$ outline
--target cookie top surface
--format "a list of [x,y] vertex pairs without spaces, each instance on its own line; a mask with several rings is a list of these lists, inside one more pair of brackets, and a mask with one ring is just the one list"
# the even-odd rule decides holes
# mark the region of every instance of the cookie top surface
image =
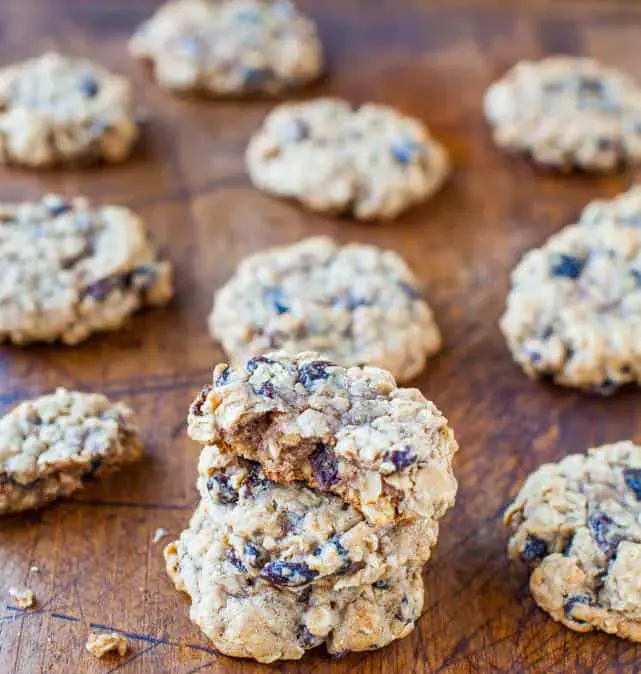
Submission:
[[279,588],[261,579],[242,573],[229,558],[229,550],[223,542],[214,521],[201,505],[196,511],[188,528],[177,542],[166,547],[167,570],[178,588],[191,596],[191,618],[223,653],[235,657],[249,657],[265,663],[281,659],[300,659],[306,651],[324,643],[329,653],[335,654],[379,648],[412,632],[423,605],[423,585],[419,568],[403,568],[373,584],[343,588],[307,586],[303,588]]
[[561,168],[605,171],[615,169],[621,162],[638,163],[641,159],[641,88],[630,78],[616,69],[604,66],[594,59],[566,57],[550,57],[537,62],[527,61],[520,62],[488,89],[485,99],[485,115],[494,128],[494,138],[499,146],[529,153],[537,163]]
[[303,481],[311,487],[336,494],[359,510],[373,524],[382,526],[399,521],[427,518],[439,519],[453,503],[457,484],[452,471],[452,458],[458,447],[453,434],[441,412],[416,389],[398,388],[394,379],[388,372],[374,368],[345,368],[324,360],[314,353],[291,354],[276,352],[249,360],[241,369],[220,365],[214,370],[213,385],[205,387],[190,408],[188,431],[191,438],[203,444],[215,444],[234,454],[260,462],[266,475],[277,482]]
[[394,570],[406,566],[420,566],[428,560],[438,532],[438,524],[429,518],[383,527],[376,527],[369,524],[360,513],[337,496],[310,489],[300,483],[279,484],[266,477],[259,464],[235,457],[212,446],[206,446],[202,452],[199,464],[199,489],[209,515],[215,522],[230,549],[229,558],[239,571],[264,579],[278,587],[297,587],[324,582],[337,588],[374,583]]
[[147,59],[152,62],[156,79],[161,86],[178,91],[192,91],[207,95],[238,95],[258,93],[275,93],[305,84],[319,75],[323,67],[322,48],[314,23],[302,14],[287,0],[224,0],[217,2],[206,0],[179,0],[163,5],[152,18],[140,27],[130,42],[130,50],[135,57]]
[[514,532],[509,544],[509,557],[522,559],[535,567],[529,584],[538,604],[556,620],[577,631],[598,629],[641,642],[641,447],[627,441],[591,449],[587,455],[571,455],[559,462],[542,466],[530,476],[506,515],[506,522]]
[[371,103],[354,110],[345,100],[324,98],[300,103],[284,103],[275,108],[266,118],[262,127],[251,140],[246,153],[246,163],[252,182],[259,188],[279,196],[294,198],[313,210],[338,213],[350,213],[359,220],[393,219],[411,206],[425,200],[441,186],[449,172],[449,158],[444,148],[432,138],[427,128],[421,121],[404,115],[390,107]]
[[158,262],[149,245],[142,221],[127,208],[112,206],[91,208],[85,199],[68,199],[50,194],[38,202],[0,205],[0,341],[9,340],[18,343],[59,340],[73,345],[97,331],[118,328],[129,315],[142,306],[166,303],[171,295],[171,270],[168,263]]
[[36,507],[80,488],[82,484],[110,471],[122,464],[138,459],[142,452],[142,443],[133,411],[122,403],[113,403],[103,395],[70,391],[60,388],[54,393],[21,403],[0,419],[0,514]]
[[591,225],[597,225],[611,223],[637,228],[641,233],[641,185],[633,185],[629,190],[611,199],[592,200],[583,210],[579,220],[580,224]]
[[245,259],[225,286],[217,292],[209,321],[210,333],[220,341],[234,363],[242,363],[251,358],[279,348],[294,352],[315,350],[330,360],[347,365],[369,365],[387,369],[401,381],[411,379],[423,369],[427,358],[440,350],[441,337],[430,308],[421,296],[419,282],[403,259],[394,252],[363,244],[340,245],[328,237],[314,237],[295,244],[260,252]]
[[[512,285],[501,327],[515,359],[530,376],[550,377],[559,384],[608,394],[623,384],[641,382],[641,361],[638,350],[641,328],[641,195],[638,188],[616,202],[599,202],[586,208],[581,224],[570,225],[551,237],[542,247],[528,252],[512,273]],[[613,209],[619,209],[620,215],[615,215]]]
[[129,154],[138,136],[131,86],[126,78],[116,75],[86,59],[63,56],[55,53],[47,53],[40,57],[0,69],[0,161],[35,167],[45,167],[57,164],[93,162],[100,159],[109,162],[122,160]]

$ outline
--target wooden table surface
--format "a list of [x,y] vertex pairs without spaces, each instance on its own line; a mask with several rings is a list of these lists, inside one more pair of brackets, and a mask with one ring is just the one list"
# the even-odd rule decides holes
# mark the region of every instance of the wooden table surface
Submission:
[[[558,176],[535,170],[523,160],[504,156],[493,147],[480,111],[484,87],[518,59],[558,52],[595,55],[641,79],[641,3],[526,0],[309,0],[300,4],[317,18],[332,64],[328,79],[301,95],[341,95],[355,102],[373,100],[389,103],[424,120],[452,152],[456,171],[446,188],[432,201],[392,224],[368,225],[306,213],[293,204],[277,201],[252,189],[242,167],[245,143],[271,105],[270,101],[201,103],[176,100],[156,88],[125,52],[129,33],[158,3],[153,0],[2,0],[0,7],[0,62],[7,63],[53,48],[90,57],[135,78],[138,98],[150,116],[136,157],[122,166],[81,172],[29,173],[5,170],[0,176],[0,199],[33,198],[52,190],[130,205],[145,218],[156,242],[176,265],[177,295],[170,307],[137,315],[126,332],[95,337],[79,347],[0,347],[0,408],[60,386],[102,391],[127,402],[139,412],[149,451],[140,465],[41,512],[3,520],[0,526],[0,673],[11,674],[122,672],[128,674],[248,673],[423,674],[430,672],[641,672],[641,650],[630,643],[602,635],[578,635],[552,622],[530,600],[523,572],[507,565],[502,512],[526,475],[540,463],[605,442],[641,436],[638,393],[630,391],[605,400],[530,382],[512,362],[496,325],[504,306],[509,271],[524,251],[570,221],[590,198],[614,196],[632,181],[632,173],[612,177]],[[194,484],[198,450],[185,434],[186,407],[223,354],[209,339],[205,322],[214,289],[226,280],[241,257],[272,244],[285,244],[319,233],[391,247],[404,255],[425,282],[447,346],[415,384],[445,410],[462,445],[455,466],[461,487],[456,507],[444,520],[440,540],[426,572],[425,613],[413,635],[374,654],[353,654],[333,663],[319,649],[299,662],[266,667],[218,656],[187,616],[187,601],[173,589],[163,569],[162,543],[151,542],[156,528],[165,527],[175,536],[186,524],[197,499]],[[132,650],[127,659],[95,661],[83,650],[88,631],[117,628],[130,636]],[[27,585],[36,593],[38,608],[23,614],[15,609],[5,591],[10,585]]]

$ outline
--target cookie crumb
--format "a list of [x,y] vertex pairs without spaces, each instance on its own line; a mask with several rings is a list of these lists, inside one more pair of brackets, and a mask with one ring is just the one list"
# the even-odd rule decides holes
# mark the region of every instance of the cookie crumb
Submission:
[[167,533],[169,533],[167,529],[161,527],[161,528],[156,529],[152,539],[152,543],[157,543],[161,540],[169,534]]
[[90,633],[85,647],[90,654],[97,658],[101,658],[108,653],[116,651],[120,657],[124,657],[128,650],[128,641],[126,637],[115,632],[98,634],[96,633]]
[[34,595],[32,591],[26,588],[20,589],[12,586],[9,590],[9,594],[14,598],[18,607],[24,609],[32,608],[35,602]]

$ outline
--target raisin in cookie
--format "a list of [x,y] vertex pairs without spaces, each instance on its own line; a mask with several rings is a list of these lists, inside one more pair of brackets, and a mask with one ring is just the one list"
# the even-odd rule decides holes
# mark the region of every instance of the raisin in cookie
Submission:
[[[582,223],[568,226],[550,238],[542,247],[528,252],[512,273],[512,286],[500,324],[514,358],[531,377],[550,377],[559,384],[608,394],[623,384],[641,382],[641,353],[638,348],[641,338],[641,227],[634,220],[607,213],[609,207],[599,203],[585,209]],[[631,213],[627,206],[622,212]]]
[[432,138],[424,124],[385,105],[366,104],[356,109],[340,99],[318,99],[310,102],[282,104],[268,115],[262,127],[249,144],[246,155],[247,170],[254,185],[267,192],[283,197],[295,198],[312,210],[337,213],[349,213],[361,220],[392,219],[411,206],[424,201],[440,188],[449,172],[449,158],[444,148]]
[[336,589],[373,583],[397,569],[407,566],[421,566],[428,560],[438,534],[438,523],[430,518],[383,527],[371,526],[360,513],[337,496],[310,489],[301,484],[279,484],[268,479],[259,464],[238,458],[213,446],[206,446],[200,456],[198,484],[204,506],[229,548],[228,558],[241,572],[264,579],[279,587],[300,587],[309,583],[331,585]]
[[380,648],[412,632],[423,605],[423,585],[419,568],[403,568],[373,584],[337,589],[330,587],[283,588],[266,580],[243,573],[229,556],[215,523],[201,505],[196,511],[188,529],[183,532],[180,539],[166,547],[167,570],[178,590],[185,592],[191,597],[190,617],[211,640],[217,649],[229,656],[252,658],[265,663],[281,659],[299,659],[308,650],[324,643],[329,653],[336,654]]
[[35,168],[41,168],[67,164],[84,164],[99,161],[120,162],[129,155],[138,137],[138,131],[131,87],[126,78],[116,75],[86,59],[67,57],[52,53],[0,70],[0,162]]
[[377,368],[343,367],[322,359],[315,353],[289,354],[281,351],[250,359],[243,367],[233,368],[223,364],[215,367],[212,386],[206,386],[190,408],[188,430],[190,437],[203,444],[215,444],[239,456],[260,462],[266,476],[277,482],[305,481],[311,487],[336,494],[362,512],[372,524],[383,526],[399,521],[441,517],[454,502],[457,484],[452,471],[452,459],[458,447],[453,433],[441,412],[416,389],[398,388],[392,374]]
[[75,392],[60,388],[54,393],[24,402],[0,419],[0,515],[40,507],[58,498],[66,496],[82,488],[84,484],[117,470],[124,464],[138,460],[142,453],[142,443],[133,411],[122,403],[112,403],[104,395]]
[[243,261],[232,278],[217,292],[209,322],[210,334],[220,341],[234,363],[242,363],[252,357],[277,349],[293,352],[315,350],[330,360],[346,365],[369,365],[387,369],[402,382],[408,380],[422,372],[427,358],[440,350],[441,337],[430,308],[421,296],[418,281],[403,259],[394,252],[363,244],[340,245],[328,237],[314,237],[290,246],[274,248],[251,256]]
[[488,89],[485,98],[485,116],[494,128],[494,141],[502,148],[529,153],[538,164],[567,170],[575,168],[592,171],[611,171],[623,163],[639,163],[641,159],[641,88],[627,76],[615,69],[604,66],[594,59],[566,57],[550,57],[537,62],[525,61],[519,63]]
[[168,302],[172,293],[170,264],[158,261],[150,247],[142,221],[127,208],[111,206],[92,208],[83,198],[69,200],[50,194],[39,202],[8,205],[0,203],[0,342],[7,340],[20,344],[39,341],[49,342],[59,340],[67,344],[75,344],[85,339],[93,332],[119,328],[133,312],[146,305],[158,305]]
[[570,455],[557,464],[546,464],[530,476],[515,501],[506,512],[506,522],[514,532],[509,544],[509,556],[514,559],[520,558],[533,566],[530,587],[536,603],[555,619],[573,630],[584,632],[596,629],[641,642],[641,447],[627,441],[591,449],[587,455]]
[[302,14],[287,0],[225,0],[214,2],[203,0],[179,0],[163,5],[152,18],[140,27],[130,42],[130,50],[133,56],[152,62],[156,79],[161,86],[180,92],[193,92],[213,96],[254,94],[258,92],[272,94],[308,83],[321,73],[323,66],[322,49],[314,23]]

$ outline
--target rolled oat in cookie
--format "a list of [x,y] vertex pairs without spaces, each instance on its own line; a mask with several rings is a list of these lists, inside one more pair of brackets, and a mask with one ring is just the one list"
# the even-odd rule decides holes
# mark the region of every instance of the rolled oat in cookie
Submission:
[[426,200],[440,188],[450,172],[449,156],[443,146],[434,139],[421,121],[404,115],[391,107],[368,103],[355,110],[348,102],[338,99],[323,98],[301,103],[283,103],[271,112],[248,146],[246,160],[249,176],[256,187],[277,196],[294,198],[312,210],[335,213],[348,213],[361,220],[380,220],[393,219],[410,207]]
[[178,92],[192,92],[207,96],[235,96],[261,93],[272,94],[302,86],[319,76],[323,68],[322,48],[314,23],[287,0],[175,0],[162,5],[151,19],[140,27],[130,41],[130,51],[133,56],[151,62],[156,80],[162,87]]
[[381,369],[366,367],[346,368],[325,360],[315,353],[290,354],[281,351],[250,359],[244,367],[216,366],[212,385],[205,387],[190,408],[188,432],[190,437],[204,445],[213,444],[244,458],[260,462],[266,476],[277,482],[304,481],[308,486],[336,494],[362,512],[372,524],[384,526],[399,521],[441,517],[454,502],[457,484],[452,471],[452,458],[458,447],[453,433],[441,412],[416,389],[399,388],[391,374]]
[[641,160],[641,87],[629,77],[616,69],[602,65],[596,59],[555,56],[537,62],[527,61],[520,62],[488,89],[485,98],[485,116],[494,129],[494,140],[501,148],[528,153],[537,164],[567,170],[576,168],[590,171],[612,171],[622,164],[638,164]]
[[103,395],[70,391],[60,388],[56,392],[20,404],[0,419],[0,515],[40,507],[58,498],[67,496],[93,481],[111,473],[128,463],[138,460],[142,456],[143,447],[134,412],[123,403],[113,403]]
[[66,344],[77,344],[96,332],[121,328],[132,313],[143,307],[167,303],[172,294],[171,267],[168,262],[159,262],[150,246],[142,221],[128,208],[113,206],[91,207],[85,199],[48,195],[40,201],[15,204],[0,204],[0,342],[9,341],[19,344],[60,341]]
[[419,282],[404,260],[395,252],[364,244],[353,243],[342,246],[328,237],[313,237],[292,245],[262,251],[243,260],[232,278],[216,294],[209,322],[210,334],[220,341],[234,363],[241,364],[250,358],[278,349],[296,352],[313,350],[321,353],[324,358],[346,365],[368,365],[387,369],[400,381],[407,381],[422,372],[428,358],[441,348],[441,335],[429,306],[421,295]]
[[402,568],[372,584],[339,588],[330,586],[280,587],[264,579],[248,575],[238,568],[238,563],[231,557],[216,524],[201,503],[180,539],[166,547],[167,570],[178,590],[187,593],[191,599],[190,617],[212,641],[217,649],[229,656],[251,658],[266,663],[278,660],[299,659],[309,650],[325,643],[328,652],[335,655],[380,648],[411,633],[420,614],[423,603],[423,586],[420,568]]
[[311,584],[338,589],[374,583],[403,567],[419,567],[428,560],[438,534],[438,522],[430,518],[377,527],[369,524],[361,513],[337,496],[308,488],[301,484],[279,484],[266,477],[260,464],[236,457],[213,446],[206,446],[201,454],[198,485],[203,501],[201,506],[216,525],[228,548],[227,559],[242,573],[265,580],[276,587],[292,588]]
[[555,620],[576,631],[587,632],[596,629],[635,641],[641,641],[641,447],[626,441],[591,449],[587,455],[571,455],[559,462],[543,465],[529,477],[521,491],[506,513],[505,521],[512,531],[508,552],[511,559],[521,559],[532,567],[530,589],[537,604]]
[[138,130],[131,86],[126,78],[116,75],[86,59],[64,56],[54,53],[47,53],[40,57],[0,69],[0,163],[20,165],[33,168],[41,168],[70,164],[86,164],[101,161],[112,163],[121,161],[128,157],[138,137]]
[[639,187],[610,202],[597,201],[585,208],[580,223],[568,226],[552,236],[544,245],[527,253],[512,273],[506,311],[499,322],[514,358],[530,376],[550,378],[558,384],[606,394],[611,393],[622,385],[641,382],[641,286],[641,206]]

